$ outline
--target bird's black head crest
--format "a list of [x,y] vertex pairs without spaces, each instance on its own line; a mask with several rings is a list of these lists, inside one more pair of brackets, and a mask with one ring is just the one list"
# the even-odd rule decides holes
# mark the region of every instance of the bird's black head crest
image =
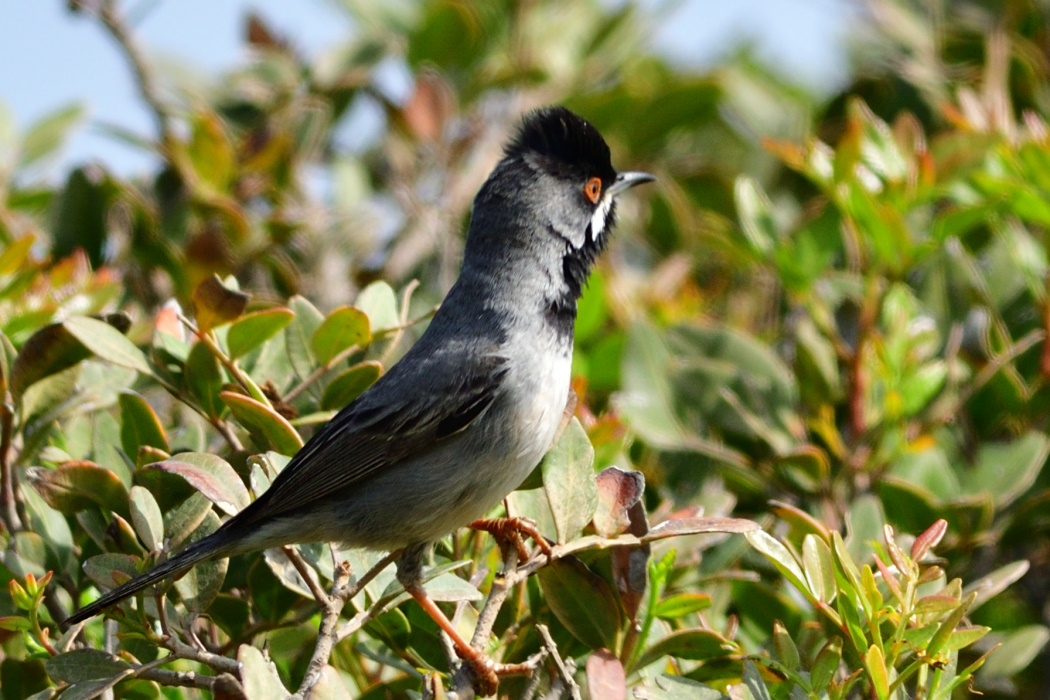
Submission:
[[506,147],[505,154],[509,158],[530,156],[539,160],[552,173],[569,177],[582,175],[601,177],[603,181],[610,182],[615,178],[609,147],[597,130],[590,123],[562,106],[551,106],[535,110],[526,115],[516,136]]

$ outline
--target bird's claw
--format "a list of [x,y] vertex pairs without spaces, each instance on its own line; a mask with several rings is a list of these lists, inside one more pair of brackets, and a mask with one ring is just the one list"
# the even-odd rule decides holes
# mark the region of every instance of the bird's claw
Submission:
[[541,534],[532,520],[522,517],[500,517],[476,520],[467,526],[473,529],[488,532],[503,546],[513,546],[518,554],[521,563],[529,560],[530,554],[524,544],[523,535],[533,540],[541,551],[550,558],[552,550],[545,537]]

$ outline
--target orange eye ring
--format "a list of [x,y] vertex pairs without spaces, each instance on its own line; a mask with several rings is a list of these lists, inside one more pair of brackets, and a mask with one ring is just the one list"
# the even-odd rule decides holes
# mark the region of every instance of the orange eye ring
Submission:
[[601,179],[597,177],[591,177],[584,186],[583,191],[586,198],[593,204],[597,204],[601,195],[602,185]]

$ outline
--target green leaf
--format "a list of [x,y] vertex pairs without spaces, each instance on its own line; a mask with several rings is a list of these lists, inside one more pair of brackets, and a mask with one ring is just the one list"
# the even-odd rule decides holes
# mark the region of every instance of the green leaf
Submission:
[[191,117],[192,129],[191,138],[185,153],[194,172],[199,179],[198,185],[206,185],[209,192],[222,192],[226,190],[236,172],[236,155],[220,116],[211,112],[198,112]]
[[1044,625],[1028,625],[1006,633],[1003,638],[1002,645],[986,662],[980,676],[987,679],[1010,678],[1026,668],[1046,646],[1050,638],[1050,631]]
[[772,203],[757,181],[747,176],[739,176],[734,185],[734,197],[737,211],[745,238],[753,253],[760,259],[768,259],[774,248],[778,239],[776,224],[773,216]]
[[249,505],[250,498],[246,487],[229,463],[217,456],[205,453],[180,453],[171,459],[147,465],[144,470],[158,470],[181,476],[193,487],[228,514],[233,515]]
[[847,517],[849,537],[847,547],[854,561],[869,561],[872,553],[871,541],[876,541],[881,537],[886,520],[879,499],[873,495],[861,495],[851,503]]
[[830,474],[830,464],[826,453],[819,448],[812,445],[803,445],[780,457],[774,461],[774,468],[779,476],[793,486],[806,492],[815,493],[825,485]]
[[[67,369],[92,355],[92,351],[62,324],[50,324],[36,331],[23,345],[10,369],[10,384],[14,398],[20,399],[27,388],[37,381]],[[108,322],[121,330],[126,330],[129,320],[124,314],[110,314],[106,318]]]
[[322,365],[327,367],[343,352],[354,346],[362,347],[369,342],[370,336],[369,317],[359,309],[348,307],[341,307],[331,312],[324,320],[311,337],[311,347],[317,359]]
[[87,348],[98,357],[117,365],[135,370],[146,375],[151,375],[152,371],[143,352],[129,340],[118,330],[106,322],[86,317],[72,317],[63,322],[63,326]]
[[552,612],[570,633],[590,649],[616,648],[621,624],[620,610],[613,592],[604,579],[593,572],[579,559],[571,556],[556,560],[539,571],[538,580]]
[[761,675],[756,664],[750,659],[744,662],[743,669],[743,679],[744,683],[754,700],[772,700],[768,689],[762,680]]
[[880,648],[876,645],[871,645],[866,653],[864,662],[868,672],[869,678],[879,700],[886,700],[889,696],[889,678],[885,663],[884,657]]
[[768,558],[771,562],[788,580],[794,586],[802,593],[810,592],[805,576],[794,556],[784,545],[763,530],[755,530],[744,534],[748,541],[753,547]]
[[28,618],[19,616],[5,616],[0,618],[0,630],[15,632],[29,632],[34,628],[31,622]]
[[295,296],[289,300],[289,305],[295,315],[294,321],[290,325],[286,332],[286,343],[288,355],[293,369],[298,377],[304,378],[310,375],[318,363],[313,353],[310,340],[316,331],[324,321],[324,316],[306,298]]
[[27,480],[50,507],[66,514],[71,514],[87,508],[99,505],[124,517],[129,517],[127,490],[115,473],[87,460],[63,463],[56,468],[31,467],[26,470]]
[[246,309],[249,299],[248,295],[238,290],[226,287],[217,275],[212,275],[199,284],[194,290],[192,296],[194,314],[199,332],[206,333],[215,328],[240,318]]
[[665,656],[671,656],[675,658],[693,660],[705,660],[728,656],[736,651],[734,645],[715,631],[696,628],[676,631],[669,634],[657,641],[643,652],[634,667],[638,669],[644,668]]
[[963,473],[963,488],[965,493],[977,494],[983,491],[993,495],[997,506],[1004,507],[1015,500],[1031,487],[1050,453],[1050,438],[1038,432],[1030,432],[1009,443],[986,442],[979,447],[975,466]]
[[954,630],[949,637],[943,649],[944,652],[951,653],[970,646],[986,636],[992,629],[988,627],[967,627]]
[[131,665],[104,651],[93,649],[76,649],[50,658],[45,661],[45,666],[49,675],[55,680],[71,683],[107,678],[120,674],[131,669]]
[[669,597],[661,601],[653,608],[652,613],[656,618],[671,620],[675,620],[706,609],[712,605],[712,599],[710,595],[698,593],[681,593]]
[[714,516],[702,517],[687,516],[672,518],[653,527],[645,534],[640,537],[641,541],[646,543],[666,538],[708,533],[720,533],[743,534],[760,530],[760,526],[752,520]]
[[163,515],[153,495],[144,487],[136,485],[131,488],[129,496],[131,521],[140,539],[149,551],[159,551],[163,545],[164,535]]
[[803,568],[811,592],[815,599],[825,602],[831,602],[837,591],[834,570],[834,563],[830,547],[820,538],[812,534],[808,534],[803,538],[802,557]]
[[86,252],[92,266],[96,268],[103,265],[109,232],[107,190],[114,189],[106,180],[105,173],[96,167],[77,167],[70,172],[57,202],[56,213],[52,227],[52,254],[60,259],[70,256],[78,249]]
[[234,321],[228,330],[226,340],[227,350],[231,359],[237,359],[249,353],[288,326],[296,318],[292,310],[285,308],[273,308],[244,315]]
[[783,623],[778,620],[774,622],[773,643],[777,658],[783,666],[789,670],[794,671],[800,670],[800,658],[797,646]]
[[129,390],[124,390],[118,396],[121,413],[121,445],[126,455],[133,458],[138,454],[139,448],[144,446],[153,447],[168,452],[170,448],[161,421],[151,407],[141,395]]
[[535,522],[538,530],[542,533],[556,532],[556,528],[548,499],[543,488],[534,489],[521,489],[514,491],[507,496],[508,514],[513,517],[523,517]]
[[977,596],[971,608],[971,612],[1003,591],[1026,574],[1030,567],[1028,560],[1019,560],[1006,565],[979,579],[967,585],[963,590],[964,596],[977,591]]
[[376,334],[400,326],[400,318],[398,313],[396,296],[392,288],[386,282],[376,281],[365,287],[358,295],[353,306],[365,313],[368,318],[372,334]]
[[134,675],[134,671],[130,668],[121,673],[107,679],[99,679],[84,681],[72,684],[63,691],[61,697],[65,700],[91,700],[98,697],[124,679]]
[[652,681],[648,681],[645,685],[633,687],[633,695],[636,700],[724,700],[725,696],[718,691],[702,683],[680,676],[664,674],[655,679],[656,688],[651,685]]
[[82,104],[74,103],[53,111],[37,122],[27,131],[22,139],[17,170],[28,168],[42,159],[56,152],[68,138],[70,131],[85,117],[85,110]]
[[188,393],[197,400],[206,415],[213,420],[221,416],[226,406],[219,397],[226,379],[219,361],[203,342],[197,342],[190,349],[183,374],[183,380]]
[[477,588],[467,581],[452,573],[448,572],[439,575],[425,583],[424,588],[431,599],[437,602],[477,601],[484,598]]
[[339,410],[349,404],[374,383],[382,373],[382,366],[379,362],[371,361],[364,361],[345,370],[332,379],[325,387],[321,403],[321,407],[326,410]]
[[285,455],[293,455],[303,446],[303,442],[297,431],[286,419],[271,408],[251,398],[235,392],[225,391],[220,393],[220,397],[229,408],[234,417],[267,447]]
[[629,329],[622,362],[622,390],[617,396],[617,407],[633,430],[644,440],[655,447],[665,449],[683,449],[688,442],[675,414],[673,393],[667,371],[672,358],[660,334],[651,325],[639,322]]
[[908,174],[908,164],[899,147],[889,126],[883,121],[860,99],[852,99],[848,106],[850,120],[860,126],[860,157],[862,162],[873,172],[881,178],[890,182],[898,182]]
[[[199,613],[207,610],[220,591],[228,566],[228,559],[224,558],[204,560],[196,564],[184,575],[176,580],[175,586],[188,608],[193,612]],[[222,523],[214,511],[208,510],[200,524],[188,538],[187,544],[199,541],[218,530]]]
[[577,419],[573,418],[557,443],[542,460],[542,467],[544,489],[553,514],[559,543],[565,543],[579,535],[595,514],[598,506],[598,491],[593,470],[594,450],[584,429]]
[[246,697],[256,700],[284,700],[290,695],[283,685],[273,662],[265,656],[263,652],[253,646],[242,644],[238,649],[237,657],[243,668],[241,673]]
[[[194,493],[164,514],[164,533],[170,547],[177,547],[197,528],[212,508],[212,502],[203,494],[199,492]],[[147,466],[144,471],[160,471],[152,469],[159,462]]]
[[818,653],[810,671],[811,686],[818,692],[826,689],[837,671],[841,660],[843,647],[842,639],[838,637],[832,637],[821,649]]
[[96,584],[107,589],[114,588],[132,578],[139,573],[137,566],[140,559],[131,555],[119,553],[105,553],[89,557],[83,564],[84,573]]

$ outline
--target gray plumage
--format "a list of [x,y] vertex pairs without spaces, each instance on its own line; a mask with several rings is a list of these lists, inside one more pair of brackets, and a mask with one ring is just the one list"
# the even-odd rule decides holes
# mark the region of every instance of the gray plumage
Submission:
[[[265,493],[210,536],[188,547],[170,560],[116,588],[68,618],[67,624],[83,620],[148,586],[205,559],[294,543],[331,540],[384,551],[407,547],[418,558],[419,548],[486,514],[525,479],[551,445],[568,397],[576,301],[614,220],[614,196],[634,185],[654,178],[644,173],[615,173],[606,143],[590,124],[562,107],[549,107],[527,115],[517,135],[475,199],[461,274],[418,343],[365,393],[341,411],[302,448]],[[597,177],[599,195],[592,201],[585,186]]]

